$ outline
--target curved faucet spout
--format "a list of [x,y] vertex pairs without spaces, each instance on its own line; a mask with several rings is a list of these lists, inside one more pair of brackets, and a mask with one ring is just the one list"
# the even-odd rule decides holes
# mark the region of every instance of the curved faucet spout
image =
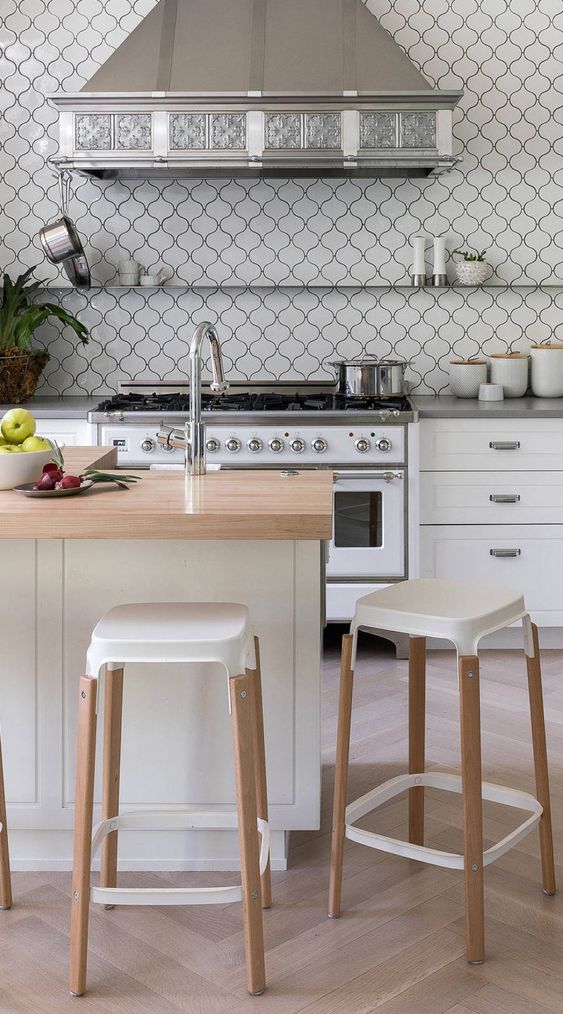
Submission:
[[209,342],[213,379],[210,387],[214,394],[224,393],[230,387],[224,378],[223,363],[220,344],[216,328],[209,322],[202,322],[195,330],[191,340],[189,353],[190,365],[190,412],[187,437],[186,469],[190,475],[200,475],[205,473],[205,440],[204,425],[201,420],[201,350],[205,338]]

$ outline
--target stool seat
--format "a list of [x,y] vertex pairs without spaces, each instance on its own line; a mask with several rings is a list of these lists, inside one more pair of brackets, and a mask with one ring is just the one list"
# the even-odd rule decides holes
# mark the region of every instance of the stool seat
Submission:
[[445,639],[454,643],[460,655],[476,655],[478,643],[483,636],[510,625],[519,620],[527,613],[522,593],[516,590],[442,580],[421,578],[402,582],[363,596],[357,601],[355,615],[351,629],[353,633],[360,628],[399,631],[414,636],[427,636]]
[[197,662],[204,661],[221,663],[231,677],[245,671],[251,645],[251,628],[248,608],[240,603],[202,602],[189,603],[167,602],[148,603],[144,602],[117,606],[106,613],[94,628],[87,656],[87,674],[96,677],[104,664],[111,663],[116,667],[128,662]]

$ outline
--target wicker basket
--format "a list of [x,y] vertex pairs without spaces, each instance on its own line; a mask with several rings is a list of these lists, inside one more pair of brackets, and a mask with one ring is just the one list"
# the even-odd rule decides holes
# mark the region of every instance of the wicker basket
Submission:
[[34,394],[42,372],[49,358],[48,353],[43,351],[24,353],[18,350],[0,356],[0,403],[7,404],[19,404],[30,399]]

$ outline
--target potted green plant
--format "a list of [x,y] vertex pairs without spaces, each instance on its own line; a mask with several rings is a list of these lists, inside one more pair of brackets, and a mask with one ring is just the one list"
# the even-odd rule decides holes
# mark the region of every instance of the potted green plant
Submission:
[[52,315],[71,328],[84,346],[89,341],[89,331],[80,321],[57,304],[51,303],[35,303],[33,300],[41,286],[40,280],[29,281],[35,269],[31,267],[13,281],[6,271],[2,276],[0,318],[0,402],[17,404],[32,398],[41,374],[49,358],[47,351],[33,349],[32,341],[35,330]]
[[471,286],[482,285],[488,276],[489,270],[489,266],[485,259],[486,250],[480,251],[470,250],[455,250],[454,253],[460,255],[463,259],[455,263],[458,284]]

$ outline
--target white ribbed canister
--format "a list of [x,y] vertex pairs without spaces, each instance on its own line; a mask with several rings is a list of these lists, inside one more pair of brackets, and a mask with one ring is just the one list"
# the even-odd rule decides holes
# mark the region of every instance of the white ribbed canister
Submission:
[[502,385],[505,398],[516,398],[524,396],[528,387],[529,362],[530,358],[526,353],[506,353],[504,354],[494,354],[490,355],[491,367],[491,383]]
[[538,397],[563,397],[563,344],[559,343],[552,344],[548,342],[531,346],[531,383],[533,394]]

